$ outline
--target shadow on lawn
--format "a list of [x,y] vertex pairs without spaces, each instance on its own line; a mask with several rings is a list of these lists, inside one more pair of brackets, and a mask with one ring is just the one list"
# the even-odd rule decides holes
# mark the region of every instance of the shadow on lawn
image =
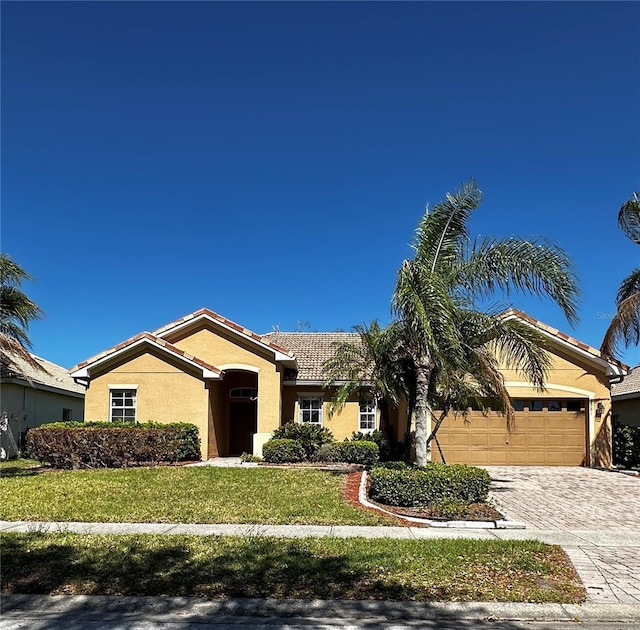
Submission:
[[38,475],[50,471],[51,469],[44,467],[34,467],[12,466],[5,466],[0,469],[0,478],[9,477],[25,477]]
[[[87,547],[62,543],[39,546],[36,539],[46,540],[46,534],[35,533],[22,537],[5,536],[3,544],[2,590],[6,593],[58,594],[179,596],[263,598],[268,597],[313,599],[411,599],[425,595],[411,584],[401,584],[389,579],[383,581],[340,553],[316,555],[308,550],[303,541],[294,539],[274,548],[271,539],[259,537],[245,539],[241,546],[215,537],[210,538],[213,553],[203,553],[203,547],[192,548],[178,539],[166,538],[155,549],[140,545],[136,536],[129,536],[127,541],[105,541],[105,545]],[[438,592],[433,592],[431,599],[440,599]]]

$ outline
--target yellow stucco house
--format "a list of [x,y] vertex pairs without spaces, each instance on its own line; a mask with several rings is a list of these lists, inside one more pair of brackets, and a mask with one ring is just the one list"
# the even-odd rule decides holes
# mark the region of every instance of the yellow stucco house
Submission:
[[[74,367],[70,372],[75,381],[86,385],[85,419],[175,422],[192,422],[200,428],[203,458],[261,452],[262,447],[277,427],[288,421],[317,423],[328,427],[339,441],[355,431],[369,431],[379,426],[379,413],[366,395],[354,397],[339,415],[328,416],[328,404],[333,392],[323,390],[323,363],[331,354],[334,343],[359,338],[353,333],[298,333],[272,332],[261,336],[207,309],[200,309],[151,333],[144,332]],[[625,365],[601,356],[599,351],[517,311],[509,311],[506,316],[519,318],[540,330],[547,340],[553,360],[546,391],[541,393],[513,373],[505,372],[505,379],[517,410],[516,429],[508,434],[503,417],[495,411],[486,416],[470,411],[467,421],[460,416],[447,418],[439,433],[440,449],[449,463],[610,466],[611,458],[610,380],[626,374]],[[407,424],[406,404],[390,414],[396,436],[403,437]],[[439,459],[439,450],[434,448],[434,459]]]

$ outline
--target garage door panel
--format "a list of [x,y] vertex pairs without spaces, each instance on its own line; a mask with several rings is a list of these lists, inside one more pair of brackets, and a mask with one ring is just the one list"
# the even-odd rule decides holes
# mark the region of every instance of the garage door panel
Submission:
[[[492,412],[487,418],[476,412],[469,414],[470,422],[463,422],[460,417],[446,419],[439,432],[438,437],[447,462],[477,465],[584,465],[586,444],[586,419],[584,411],[580,413],[563,411],[551,412],[546,411],[538,412],[516,412],[516,429],[510,433],[506,430],[505,418]],[[434,446],[434,459],[440,461],[439,454]]]

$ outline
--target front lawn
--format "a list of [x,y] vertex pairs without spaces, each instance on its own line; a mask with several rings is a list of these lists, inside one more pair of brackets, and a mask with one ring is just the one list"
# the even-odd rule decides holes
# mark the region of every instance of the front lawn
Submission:
[[342,493],[345,476],[321,471],[260,468],[167,467],[125,469],[103,469],[91,471],[55,471],[47,469],[35,469],[9,462],[1,468],[0,489],[0,520],[117,522],[224,523],[373,525],[399,525],[398,521],[348,504]]
[[2,591],[6,593],[82,594],[101,595],[197,596],[210,598],[251,597],[441,601],[519,601],[574,603],[584,600],[584,592],[573,568],[561,548],[534,541],[424,540],[309,538],[301,539],[136,535],[25,534],[5,533],[3,537]]

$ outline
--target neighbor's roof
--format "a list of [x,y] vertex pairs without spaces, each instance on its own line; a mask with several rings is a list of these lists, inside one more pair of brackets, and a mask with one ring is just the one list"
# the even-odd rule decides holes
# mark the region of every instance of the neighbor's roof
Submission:
[[600,350],[582,342],[534,318],[523,312],[516,309],[509,309],[503,315],[503,317],[514,316],[532,325],[551,336],[591,355],[595,358],[600,359],[624,371],[629,370],[629,366],[615,359],[602,354]]
[[640,364],[629,371],[629,372],[620,383],[613,384],[611,389],[612,399],[619,396],[632,397],[636,396],[640,397]]
[[289,332],[274,332],[266,334],[262,338],[285,348],[296,357],[298,364],[298,380],[324,381],[326,377],[323,370],[323,363],[334,355],[334,344],[345,342],[359,343],[360,337],[358,333],[335,332],[325,333]]
[[44,367],[46,372],[37,370],[30,365],[23,359],[16,355],[11,354],[10,357],[12,363],[9,367],[5,360],[0,361],[0,374],[3,382],[10,379],[15,379],[22,380],[33,383],[35,385],[41,385],[67,391],[74,394],[85,394],[85,387],[76,383],[69,375],[66,369],[58,365],[32,354],[31,357]]

